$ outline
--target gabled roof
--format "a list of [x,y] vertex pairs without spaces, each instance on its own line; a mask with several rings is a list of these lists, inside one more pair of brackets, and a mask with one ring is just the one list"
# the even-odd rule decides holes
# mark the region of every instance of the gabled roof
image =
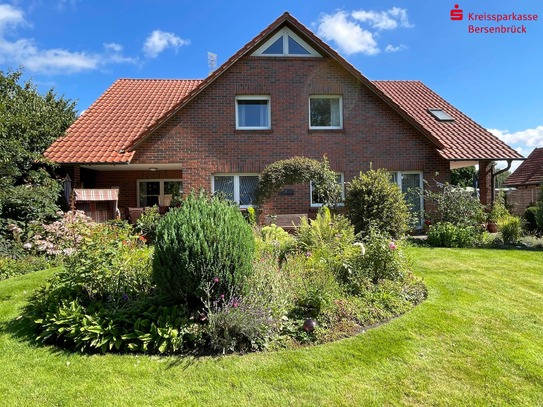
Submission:
[[535,148],[524,162],[502,183],[507,186],[532,185],[543,185],[543,147]]
[[141,79],[119,79],[73,123],[64,136],[58,139],[46,150],[45,154],[52,162],[81,164],[88,163],[129,163],[136,151],[128,151],[125,147],[152,128],[166,116],[186,95],[200,84],[202,80],[163,80]]
[[[436,144],[439,154],[447,160],[477,160],[486,159],[491,160],[524,159],[520,154],[482,127],[419,81],[371,81],[375,86],[394,104],[402,115]],[[430,113],[429,109],[436,109],[441,110],[451,116],[453,120],[439,120]]]
[[[334,50],[288,13],[284,13],[204,80],[135,80],[123,79],[116,82],[68,129],[65,136],[55,141],[45,154],[51,161],[62,163],[129,163],[134,155],[136,147],[172,116],[210,85],[241,58],[250,54],[284,27],[288,27],[311,45],[321,55],[332,58],[434,143],[440,154],[447,160],[514,159],[523,159],[523,157],[448,103],[420,82],[408,81],[370,81]],[[428,108],[441,108],[454,117],[454,122],[439,122],[427,112]]]

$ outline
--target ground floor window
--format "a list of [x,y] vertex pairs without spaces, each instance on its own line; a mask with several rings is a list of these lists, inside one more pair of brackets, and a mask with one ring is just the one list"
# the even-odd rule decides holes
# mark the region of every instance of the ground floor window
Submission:
[[156,205],[163,206],[169,206],[174,198],[181,196],[182,192],[182,180],[176,179],[170,180],[138,180],[138,206],[143,207]]
[[411,212],[415,215],[418,222],[416,226],[421,226],[423,218],[423,198],[421,193],[423,189],[423,177],[421,172],[392,172],[392,181],[397,184],[403,193],[406,201],[411,207]]
[[236,202],[243,208],[253,205],[256,200],[256,191],[259,181],[259,176],[256,174],[217,174],[213,176],[212,183],[212,189],[213,193],[221,193],[226,198]]
[[[310,199],[311,207],[320,207],[323,205],[323,201],[321,197],[319,197],[314,188],[312,182],[310,182]],[[344,174],[342,173],[337,173],[336,176],[336,181],[341,187],[341,202],[344,202],[345,197],[344,182]]]

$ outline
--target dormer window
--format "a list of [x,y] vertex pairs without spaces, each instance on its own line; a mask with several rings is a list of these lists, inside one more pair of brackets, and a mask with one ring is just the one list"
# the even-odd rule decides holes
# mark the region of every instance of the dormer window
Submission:
[[447,122],[447,121],[451,122],[454,121],[454,118],[448,114],[448,113],[441,109],[433,108],[429,109],[428,110],[428,111],[433,117],[439,121]]
[[283,28],[269,40],[256,50],[253,54],[253,56],[296,56],[317,57],[321,57],[318,53],[298,36],[289,29],[287,28]]

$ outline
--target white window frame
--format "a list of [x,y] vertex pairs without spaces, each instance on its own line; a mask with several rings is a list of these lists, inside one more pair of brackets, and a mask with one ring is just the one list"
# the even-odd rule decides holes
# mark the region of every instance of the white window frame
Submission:
[[[339,129],[343,129],[343,99],[341,95],[310,95],[308,103],[309,123],[309,129],[322,130]],[[311,99],[339,99],[339,126],[312,126],[311,121]]]
[[[341,206],[345,205],[343,203],[345,199],[345,180],[344,173],[338,172],[337,171],[336,176],[341,176],[341,202],[337,206]],[[309,197],[310,201],[310,207],[315,208],[322,207],[324,203],[314,203],[313,200],[313,183],[311,180],[310,185]]]
[[141,197],[140,188],[140,182],[160,182],[160,186],[159,201],[161,196],[163,200],[164,198],[164,183],[167,182],[180,182],[181,184],[181,188],[183,191],[183,180],[181,179],[177,179],[173,178],[175,179],[138,179],[136,180],[137,186],[137,202],[138,208],[140,205],[140,195]]
[[[252,56],[273,57],[281,56],[282,57],[323,57],[291,30],[285,27],[278,32],[271,38],[267,41],[252,54]],[[289,36],[299,44],[303,48],[309,53],[307,54],[293,54],[289,53],[288,37]],[[283,54],[263,54],[269,47],[277,41],[281,36],[283,40]]]
[[[271,99],[269,95],[238,95],[235,99],[235,110],[236,130],[267,130],[271,129]],[[240,126],[239,107],[237,102],[241,100],[259,100],[257,101],[263,100],[267,101],[267,106],[268,126]]]
[[260,177],[260,175],[256,173],[216,173],[211,176],[212,193],[214,194],[218,191],[215,190],[215,176],[223,176],[234,177],[234,201],[242,208],[246,208],[250,207],[254,205],[240,205],[240,182],[239,180],[241,176],[245,176]]
[[[419,175],[419,187],[422,192],[424,189],[423,172],[419,171],[398,171],[394,172],[390,172],[393,177],[393,181],[400,189],[403,194],[402,175],[417,174]],[[420,205],[419,224],[416,226],[422,226],[423,217],[424,211],[424,199],[421,193],[420,200]]]

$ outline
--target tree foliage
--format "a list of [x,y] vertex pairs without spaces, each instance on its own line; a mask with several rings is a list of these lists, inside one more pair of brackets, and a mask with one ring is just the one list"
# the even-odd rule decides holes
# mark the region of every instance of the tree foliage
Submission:
[[265,200],[269,199],[281,188],[286,185],[291,185],[312,182],[316,193],[325,205],[330,206],[336,205],[341,200],[341,187],[336,180],[336,173],[330,167],[326,157],[321,161],[304,157],[294,157],[289,159],[277,161],[267,166],[262,173],[257,191],[257,200],[258,204],[262,204]]
[[347,193],[345,203],[348,216],[355,227],[355,231],[366,233],[373,227],[394,237],[400,237],[406,233],[409,227],[410,210],[399,187],[391,180],[389,172],[385,169],[371,170],[365,173],[361,173],[348,184]]
[[76,118],[75,103],[58,96],[52,88],[42,96],[30,81],[21,84],[22,70],[0,72],[0,187],[21,184],[32,167],[36,163],[44,162],[43,153],[48,146],[67,129]]
[[477,177],[477,171],[475,166],[469,166],[467,167],[459,168],[451,170],[451,185],[462,187],[473,187],[475,178]]
[[0,228],[11,221],[25,223],[31,220],[41,220],[58,210],[55,204],[61,186],[51,178],[45,170],[36,167],[47,162],[42,154],[48,146],[67,129],[76,118],[75,103],[56,95],[53,88],[42,96],[30,81],[21,83],[23,73],[21,69],[14,71],[0,72]]

